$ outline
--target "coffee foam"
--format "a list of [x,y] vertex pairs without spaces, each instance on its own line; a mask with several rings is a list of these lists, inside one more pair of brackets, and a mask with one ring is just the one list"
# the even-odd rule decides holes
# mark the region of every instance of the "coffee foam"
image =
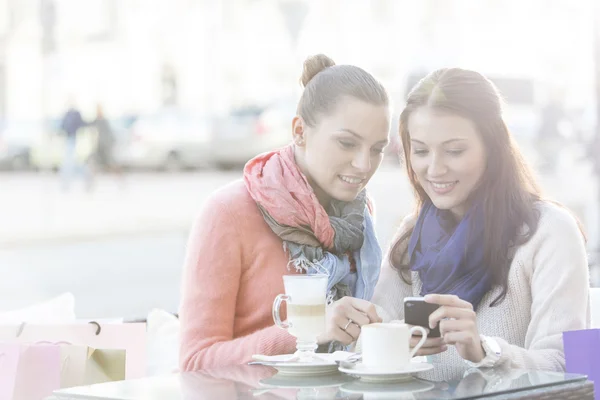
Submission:
[[328,281],[326,276],[304,276],[298,277],[294,276],[293,278],[284,277],[285,293],[291,297],[290,303],[301,304],[313,305],[325,303],[326,299],[327,283]]

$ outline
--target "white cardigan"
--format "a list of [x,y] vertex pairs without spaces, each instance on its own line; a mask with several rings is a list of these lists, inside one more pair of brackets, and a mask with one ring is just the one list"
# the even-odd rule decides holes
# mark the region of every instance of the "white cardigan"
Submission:
[[[539,370],[564,371],[565,367],[562,332],[590,328],[589,283],[589,273],[584,239],[573,216],[565,209],[548,202],[539,202],[537,206],[540,212],[538,229],[527,243],[517,248],[510,269],[507,295],[504,301],[494,307],[490,307],[491,302],[501,293],[501,287],[495,287],[483,297],[477,311],[477,318],[479,334],[495,338],[502,348],[502,357],[498,364],[510,363],[511,367]],[[391,266],[386,256],[379,281],[372,301],[382,312],[384,321],[404,319],[403,298],[420,295],[422,285],[418,273],[412,272],[412,285],[406,284]],[[431,362],[440,363],[452,366],[465,365],[453,345],[447,351],[429,358]],[[396,237],[414,226],[415,216],[409,216],[402,222]]]

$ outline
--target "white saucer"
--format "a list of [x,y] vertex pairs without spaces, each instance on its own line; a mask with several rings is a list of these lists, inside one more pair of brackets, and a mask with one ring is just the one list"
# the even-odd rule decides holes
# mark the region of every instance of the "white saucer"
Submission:
[[308,362],[298,362],[294,354],[274,355],[275,356],[256,355],[252,356],[253,362],[250,364],[258,364],[268,366],[277,369],[280,375],[297,376],[311,376],[338,373],[338,365],[336,361],[346,360],[350,357],[355,356],[355,353],[343,351],[338,351],[331,353],[317,353],[315,359]]
[[256,360],[252,363],[268,366],[277,369],[279,375],[296,376],[312,376],[326,374],[333,374],[338,372],[338,366],[336,362],[331,360],[316,360],[308,362],[299,362],[293,361],[291,362],[285,361],[293,356],[291,355],[282,355],[280,356],[273,356],[269,357],[269,360]]
[[353,368],[347,368],[339,367],[339,371],[351,375],[359,377],[362,381],[369,382],[398,382],[412,379],[410,375],[417,373],[427,371],[433,369],[433,365],[428,363],[422,363],[410,362],[405,368],[399,369],[376,369],[365,367],[362,363],[358,362]]

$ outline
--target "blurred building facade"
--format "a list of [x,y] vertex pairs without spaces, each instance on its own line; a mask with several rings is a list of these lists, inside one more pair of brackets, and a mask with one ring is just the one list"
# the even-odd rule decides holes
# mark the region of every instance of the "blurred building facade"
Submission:
[[403,99],[407,75],[416,70],[427,71],[443,66],[455,65],[478,69],[485,73],[534,77],[545,82],[566,82],[563,86],[546,90],[560,90],[567,101],[577,106],[594,103],[594,93],[588,86],[593,73],[593,0],[472,1],[343,0],[0,0],[0,117],[9,118],[55,117],[63,111],[69,98],[73,99],[89,114],[98,102],[104,103],[109,114],[144,113],[173,105],[201,113],[223,113],[231,106],[298,95],[301,64],[306,55],[323,52],[344,63],[354,63],[368,69],[384,81],[399,104]]

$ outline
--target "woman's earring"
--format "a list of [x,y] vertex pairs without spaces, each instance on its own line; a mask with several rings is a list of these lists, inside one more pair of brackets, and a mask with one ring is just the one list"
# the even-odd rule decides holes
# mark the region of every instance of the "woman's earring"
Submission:
[[299,138],[295,141],[296,145],[302,145],[304,144],[304,140],[300,138]]

